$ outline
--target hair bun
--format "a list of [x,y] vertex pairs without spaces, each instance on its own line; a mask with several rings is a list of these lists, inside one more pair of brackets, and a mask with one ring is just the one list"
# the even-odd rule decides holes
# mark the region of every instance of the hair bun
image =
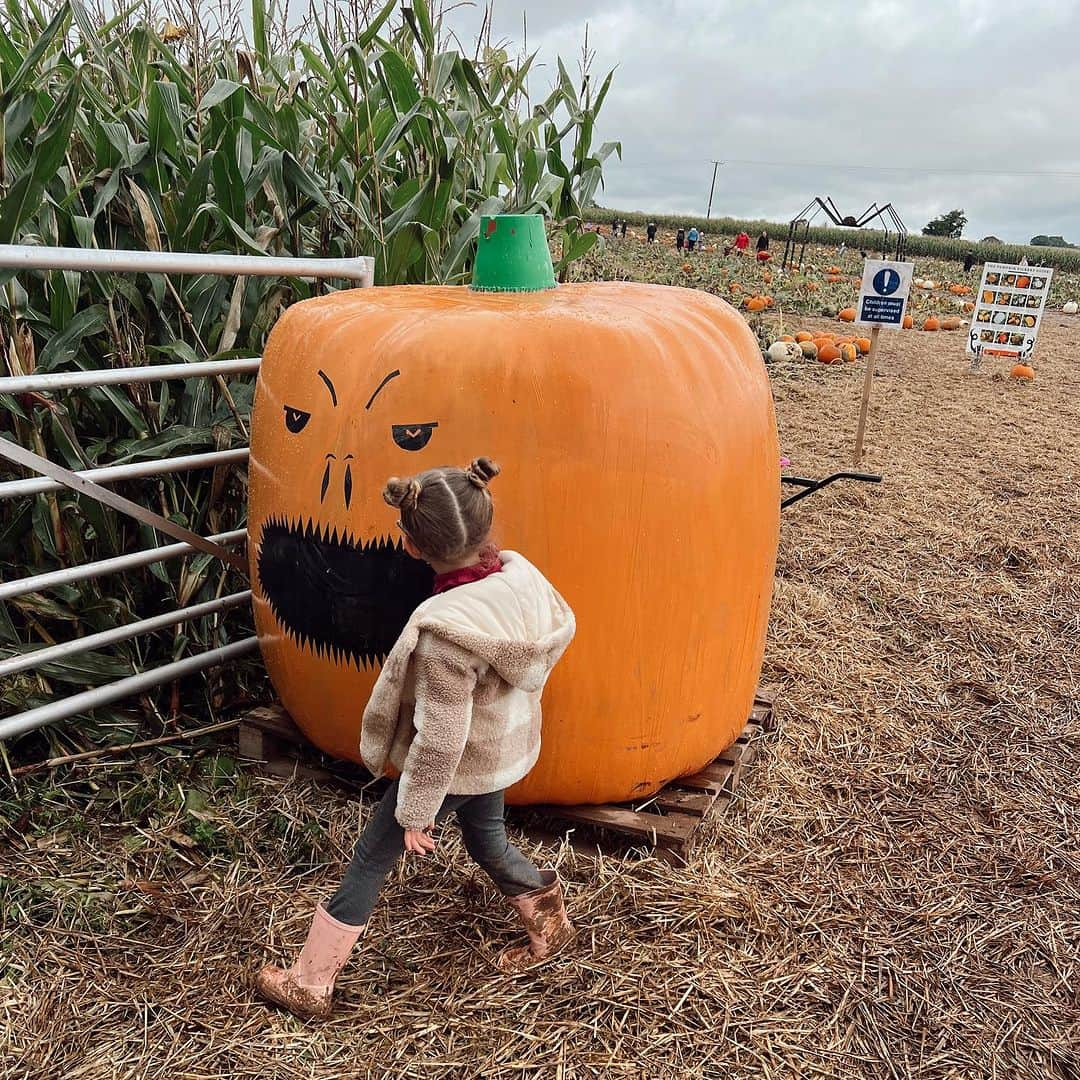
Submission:
[[477,457],[465,469],[465,474],[471,483],[480,488],[486,488],[489,481],[500,473],[500,466],[487,457]]
[[416,508],[422,488],[420,481],[415,478],[406,478],[390,477],[386,483],[383,493],[384,501],[392,507],[412,510]]

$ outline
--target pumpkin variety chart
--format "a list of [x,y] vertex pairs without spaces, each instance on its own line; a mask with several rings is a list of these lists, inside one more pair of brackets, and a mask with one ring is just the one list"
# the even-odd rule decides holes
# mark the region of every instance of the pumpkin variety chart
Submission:
[[1033,353],[1042,316],[1049,292],[1053,272],[1052,268],[1019,266],[1014,264],[986,263],[983,269],[982,280],[976,296],[967,348],[968,354],[977,359],[986,354],[1026,359]]

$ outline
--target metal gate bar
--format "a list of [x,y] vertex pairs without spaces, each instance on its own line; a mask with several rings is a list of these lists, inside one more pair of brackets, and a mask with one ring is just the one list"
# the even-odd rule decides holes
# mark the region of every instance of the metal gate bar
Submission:
[[52,662],[66,657],[96,650],[110,645],[207,615],[223,612],[251,601],[251,590],[244,591],[180,609],[77,639],[41,648],[0,661],[0,678],[26,670],[42,667]]
[[[81,581],[139,568],[181,556],[197,554],[196,550],[188,544],[181,542],[131,553],[81,565],[43,573],[11,582],[0,583],[0,601]],[[226,545],[245,542],[247,531],[242,529],[214,535],[207,538],[219,544]]]
[[[122,464],[77,471],[76,475],[99,484],[227,465],[246,463],[249,455],[249,449],[235,449]],[[46,478],[32,478],[0,483],[0,501],[13,498],[63,490],[66,486],[57,481]]]
[[207,376],[220,376],[258,372],[262,358],[255,357],[185,363],[40,373],[24,376],[0,377],[0,395],[111,385],[122,385]]

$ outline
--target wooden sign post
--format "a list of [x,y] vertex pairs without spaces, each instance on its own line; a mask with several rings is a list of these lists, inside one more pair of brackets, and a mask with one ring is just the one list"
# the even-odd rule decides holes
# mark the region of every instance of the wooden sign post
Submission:
[[914,269],[914,263],[879,260],[866,260],[856,310],[858,324],[872,327],[870,348],[867,354],[862,396],[854,452],[854,464],[859,465],[862,459],[866,422],[875,364],[878,353],[878,340],[882,326],[902,327]]
[[870,397],[879,337],[881,329],[881,325],[874,325],[871,334],[871,344],[866,357],[866,365],[853,459],[853,464],[857,466],[861,463],[868,406]]

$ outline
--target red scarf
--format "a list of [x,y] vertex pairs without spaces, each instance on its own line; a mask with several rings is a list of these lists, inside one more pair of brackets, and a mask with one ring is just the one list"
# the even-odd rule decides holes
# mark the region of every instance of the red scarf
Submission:
[[480,560],[473,565],[436,575],[434,580],[433,595],[447,591],[452,588],[480,580],[502,570],[498,549],[490,545],[480,550]]

